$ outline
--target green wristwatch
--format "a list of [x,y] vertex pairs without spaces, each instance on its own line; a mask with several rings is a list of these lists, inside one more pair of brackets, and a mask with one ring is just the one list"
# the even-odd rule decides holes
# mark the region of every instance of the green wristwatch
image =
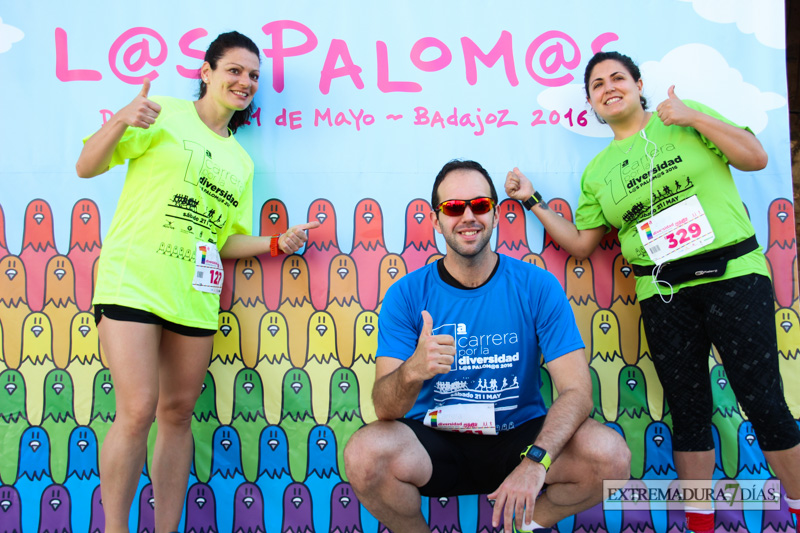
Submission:
[[535,462],[542,464],[547,472],[551,464],[551,459],[547,451],[542,448],[532,444],[520,454],[520,459],[528,458]]
[[530,210],[536,205],[541,202],[542,202],[542,198],[541,194],[536,190],[531,197],[522,202],[524,207],[529,210]]

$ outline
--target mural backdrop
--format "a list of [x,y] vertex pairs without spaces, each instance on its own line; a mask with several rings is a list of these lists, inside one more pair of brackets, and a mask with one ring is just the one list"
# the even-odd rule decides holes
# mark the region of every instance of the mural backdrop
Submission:
[[[195,456],[182,526],[187,531],[377,532],[386,530],[359,505],[347,482],[341,452],[351,434],[375,417],[370,401],[380,305],[387,288],[403,275],[439,257],[445,248],[427,220],[431,183],[441,165],[452,158],[476,159],[489,170],[501,192],[506,171],[519,165],[558,213],[572,219],[582,168],[610,141],[610,130],[597,122],[584,99],[581,76],[588,59],[599,49],[623,51],[640,63],[646,96],[654,109],[674,83],[678,96],[702,101],[758,134],[770,157],[766,170],[734,174],[774,276],[776,321],[784,389],[795,415],[800,415],[800,336],[795,235],[790,176],[783,1],[621,0],[612,5],[570,0],[555,2],[269,2],[143,1],[121,3],[86,0],[79,2],[7,2],[0,5],[0,101],[3,129],[0,161],[0,531],[102,531],[103,513],[99,492],[98,450],[114,417],[114,389],[98,339],[91,306],[94,268],[123,183],[125,167],[86,181],[73,172],[83,139],[138,93],[144,76],[154,81],[150,93],[194,98],[203,50],[218,33],[235,29],[249,35],[263,49],[261,82],[252,123],[237,136],[256,163],[254,227],[265,236],[307,220],[320,220],[302,253],[274,258],[262,256],[228,262],[213,356],[194,418]],[[563,284],[579,322],[594,377],[595,418],[623,433],[633,453],[633,479],[674,479],[668,412],[641,327],[630,267],[620,255],[618,238],[610,233],[590,260],[572,259],[516,201],[503,199],[494,249],[549,269]],[[713,418],[718,447],[716,478],[772,478],[751,428],[730,389],[716,353],[710,353],[709,366],[717,406]],[[559,523],[558,531],[683,531],[682,516],[662,510],[610,511],[600,506]],[[491,532],[489,503],[477,496],[423,500],[433,532]],[[717,525],[727,531],[794,530],[785,505],[780,510],[719,512]],[[147,462],[129,521],[132,531],[153,531],[153,503]],[[543,396],[551,403],[554,394],[544,366]]]

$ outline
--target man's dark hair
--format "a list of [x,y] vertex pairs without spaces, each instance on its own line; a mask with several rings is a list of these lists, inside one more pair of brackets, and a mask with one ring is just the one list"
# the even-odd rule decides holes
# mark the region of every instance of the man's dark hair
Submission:
[[447,175],[449,173],[456,170],[476,170],[484,176],[490,187],[490,196],[496,205],[498,202],[498,196],[494,185],[491,178],[486,170],[477,162],[469,160],[460,160],[454,159],[445,164],[436,176],[433,186],[431,201],[431,205],[434,210],[440,202],[438,194],[438,187]]

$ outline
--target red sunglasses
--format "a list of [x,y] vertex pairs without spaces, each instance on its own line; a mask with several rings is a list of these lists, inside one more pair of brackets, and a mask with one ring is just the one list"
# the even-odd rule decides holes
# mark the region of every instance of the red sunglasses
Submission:
[[479,215],[487,213],[494,208],[495,203],[490,197],[480,197],[469,200],[449,200],[442,202],[436,206],[436,210],[441,212],[448,216],[462,216],[468,205],[474,215]]

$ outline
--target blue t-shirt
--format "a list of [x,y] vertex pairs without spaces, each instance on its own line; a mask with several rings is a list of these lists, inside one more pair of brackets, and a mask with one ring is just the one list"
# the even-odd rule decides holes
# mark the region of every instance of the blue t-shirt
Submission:
[[406,275],[391,287],[385,297],[379,317],[379,333],[377,357],[391,357],[405,361],[414,353],[423,324],[421,312],[426,309],[433,318],[433,334],[449,334],[455,338],[457,353],[451,371],[426,381],[413,407],[405,416],[422,421],[428,410],[454,404],[493,403],[495,407],[495,422],[498,431],[508,430],[547,413],[540,391],[540,354],[547,362],[584,346],[563,289],[554,276],[541,268],[500,254],[497,271],[486,284],[476,289],[458,289],[441,280],[435,262]]

